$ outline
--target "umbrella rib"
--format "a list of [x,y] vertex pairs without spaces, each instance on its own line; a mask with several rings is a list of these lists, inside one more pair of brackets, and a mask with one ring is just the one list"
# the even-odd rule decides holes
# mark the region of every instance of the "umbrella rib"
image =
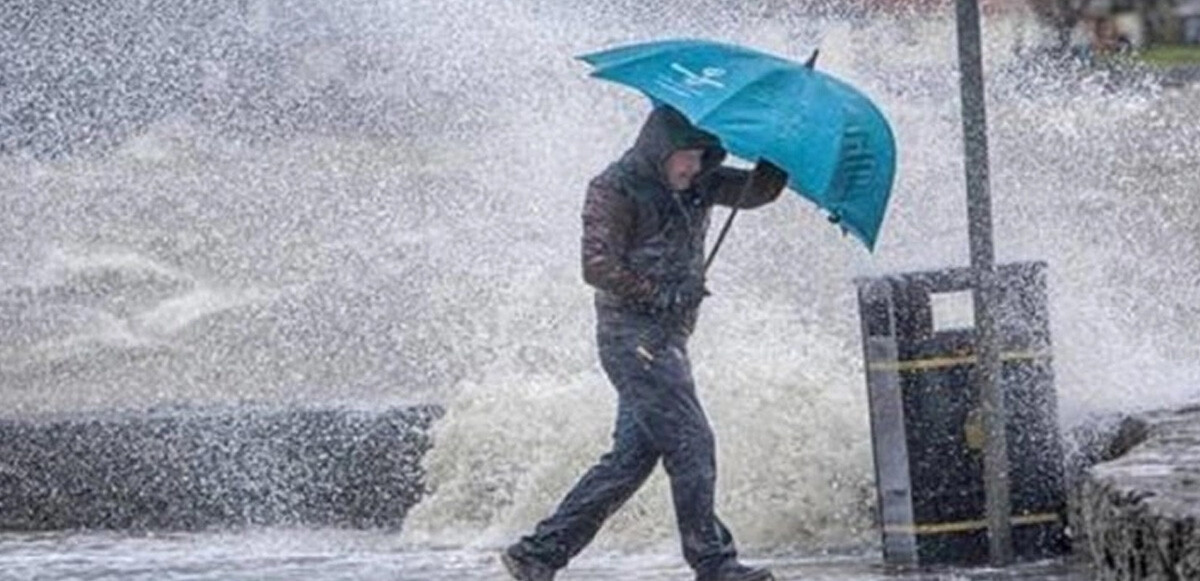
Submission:
[[615,68],[633,65],[645,60],[658,59],[673,50],[681,50],[696,47],[688,45],[698,44],[708,48],[720,49],[735,54],[748,56],[768,61],[773,61],[780,67],[800,66],[799,64],[771,54],[739,46],[707,41],[698,41],[682,39],[678,40],[663,41],[653,48],[643,45],[638,45],[614,49],[608,53],[628,50],[639,49],[647,51],[621,58],[612,62],[601,64],[595,63],[596,57],[604,56],[605,52],[579,56],[578,58],[596,67],[591,74],[594,76]]
[[783,74],[790,73],[796,69],[780,66],[764,73],[752,81],[743,85],[733,92],[726,98],[702,113],[696,115],[692,122],[698,126],[702,126],[706,123],[707,119],[733,101],[741,94],[752,88],[766,83],[768,79],[772,79]]
[[752,87],[756,87],[765,83],[767,79],[771,79],[781,74],[791,72],[795,69],[784,66],[779,66],[765,72],[753,80],[741,86],[720,102],[708,110],[697,116],[694,122],[699,123],[714,112],[720,109]]
[[[654,58],[660,58],[664,52],[684,47],[690,43],[697,42],[684,39],[672,40],[613,48],[609,50],[581,55],[576,58],[597,67],[596,72],[621,66],[626,66],[644,60]],[[597,64],[597,60],[615,59],[611,55],[615,53],[622,53],[625,52],[634,53],[603,64]]]

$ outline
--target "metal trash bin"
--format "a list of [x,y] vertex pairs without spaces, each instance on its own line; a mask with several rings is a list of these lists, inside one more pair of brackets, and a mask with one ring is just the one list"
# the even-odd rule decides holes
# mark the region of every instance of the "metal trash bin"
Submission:
[[[969,318],[973,277],[970,269],[960,268],[857,280],[885,563],[898,565],[979,564],[989,562],[983,456],[984,435],[979,393],[970,378],[975,361],[973,324]],[[1031,262],[997,266],[999,304],[994,314],[1001,355],[1000,381],[1006,398],[1014,557],[1032,559],[1064,554],[1070,549],[1065,533],[1066,501],[1063,478],[1063,453],[1058,431],[1047,312],[1045,262]],[[948,298],[965,302],[957,312],[946,306]]]

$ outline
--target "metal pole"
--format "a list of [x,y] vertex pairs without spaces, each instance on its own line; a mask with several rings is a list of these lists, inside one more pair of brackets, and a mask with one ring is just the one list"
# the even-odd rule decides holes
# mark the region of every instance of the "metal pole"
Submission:
[[981,400],[986,437],[984,467],[990,559],[993,566],[1005,566],[1012,562],[1012,547],[1009,472],[1006,436],[1006,414],[1003,390],[998,382],[1000,362],[995,328],[996,282],[992,233],[985,101],[982,71],[981,36],[978,0],[957,0],[958,51],[961,76],[960,80],[971,263],[975,276],[974,300],[977,362],[975,375]]

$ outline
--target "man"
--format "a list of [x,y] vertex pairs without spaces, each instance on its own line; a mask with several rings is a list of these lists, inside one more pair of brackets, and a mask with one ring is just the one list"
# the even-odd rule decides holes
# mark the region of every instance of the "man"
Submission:
[[702,300],[708,293],[704,285],[705,237],[713,204],[750,209],[777,199],[785,184],[787,176],[773,165],[761,161],[752,172],[719,166],[726,155],[715,136],[695,128],[676,110],[664,106],[653,110],[630,151],[590,183],[583,212],[582,262],[585,281],[596,289],[597,337],[602,366],[619,394],[613,446],[567,495],[554,514],[500,556],[505,566],[518,581],[548,581],[591,541],[607,517],[616,511],[645,481],[661,458],[668,474],[684,556],[700,581],[766,581],[774,579],[769,571],[740,565],[731,534],[714,514],[715,458],[713,434],[695,391],[686,347]]

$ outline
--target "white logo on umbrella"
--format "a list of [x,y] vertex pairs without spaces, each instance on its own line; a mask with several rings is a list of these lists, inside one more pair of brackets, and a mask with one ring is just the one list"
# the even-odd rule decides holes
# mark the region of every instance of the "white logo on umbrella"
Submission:
[[672,63],[671,68],[684,76],[683,83],[690,87],[709,86],[722,89],[726,87],[724,84],[716,80],[726,74],[727,70],[717,67],[706,67],[699,73],[694,72],[683,65],[679,63]]

